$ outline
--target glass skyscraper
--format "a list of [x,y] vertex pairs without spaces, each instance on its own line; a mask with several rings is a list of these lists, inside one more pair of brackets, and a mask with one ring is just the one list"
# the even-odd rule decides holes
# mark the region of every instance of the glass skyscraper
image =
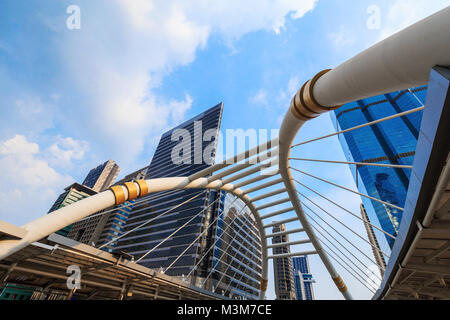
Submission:
[[199,280],[203,280],[212,271],[209,282],[207,282],[205,288],[220,294],[237,299],[245,299],[254,300],[258,299],[260,280],[262,276],[262,258],[260,233],[256,226],[256,222],[249,208],[245,206],[243,201],[221,191],[220,193],[224,199],[223,205],[218,213],[218,220],[212,240],[214,241],[213,254],[210,258],[205,259],[208,266],[200,269],[206,271]]
[[[419,133],[422,115],[423,111],[393,119],[338,135],[347,160],[352,162],[385,163],[412,165]],[[424,105],[427,87],[423,86],[416,88],[393,92],[349,103],[330,113],[335,128],[339,131],[370,122]],[[351,166],[351,170],[360,192],[402,208],[404,208],[411,169],[390,168],[369,166]],[[363,203],[371,222],[379,226],[385,231],[395,236],[398,231],[402,216],[402,211],[366,198],[362,198]],[[391,237],[384,235],[388,245],[391,249],[394,241]],[[376,238],[381,239],[379,231]]]
[[[276,300],[295,300],[296,296],[295,291],[293,271],[292,264],[292,259],[288,257],[282,257],[273,259],[274,280],[275,286]],[[279,235],[272,237],[272,244],[285,243],[289,243],[289,237],[288,233],[283,235]],[[281,246],[273,248],[273,254],[276,255],[282,254],[286,254],[290,253],[290,246]],[[277,224],[272,227],[272,232],[275,233],[283,232],[287,230],[285,224]]]
[[[48,212],[50,213],[73,203],[93,195],[97,194],[97,192],[86,186],[78,183],[74,183],[64,189],[66,190],[60,195],[59,195],[57,199]],[[60,230],[55,233],[67,237],[71,233],[73,226],[77,223],[71,224]]]
[[83,185],[87,186],[95,191],[100,192],[105,190],[111,186],[118,175],[120,168],[113,160],[109,160],[104,163],[91,170],[90,171],[83,182]]
[[314,300],[314,295],[312,285],[315,282],[310,271],[309,262],[307,256],[301,256],[297,257],[293,257],[292,262],[294,273],[294,277],[295,289],[297,300]]
[[[144,266],[155,269],[165,269],[171,266],[166,274],[174,276],[187,275],[197,263],[204,249],[211,241],[213,229],[208,227],[218,210],[218,206],[222,205],[220,200],[194,219],[195,216],[217,198],[217,192],[206,190],[192,189],[153,193],[139,200],[147,200],[134,205],[129,213],[122,231],[127,232],[145,222],[153,219],[150,223],[128,234],[119,240],[115,250],[129,253],[137,260],[192,218],[191,222],[139,262]],[[146,173],[145,179],[180,176],[188,176],[210,166],[214,161],[223,108],[224,104],[220,103],[193,118],[166,132],[162,136]],[[176,207],[194,196],[198,197],[183,205]],[[114,235],[107,235],[106,240],[114,239]],[[157,217],[168,210],[173,210],[163,216]],[[198,239],[199,235],[208,228],[208,230]]]

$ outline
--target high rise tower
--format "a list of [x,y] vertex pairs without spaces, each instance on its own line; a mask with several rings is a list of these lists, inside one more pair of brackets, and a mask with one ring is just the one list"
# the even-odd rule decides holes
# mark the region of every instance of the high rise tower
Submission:
[[[152,193],[141,199],[139,203],[133,206],[122,232],[129,231],[147,221],[151,222],[119,239],[115,250],[127,252],[138,259],[161,242],[174,231],[193,218],[191,222],[139,262],[147,267],[155,269],[165,269],[170,267],[166,274],[177,276],[187,275],[196,264],[212,233],[211,227],[197,241],[196,239],[209,225],[213,216],[214,205],[194,219],[194,217],[216,199],[216,192],[207,190],[192,189],[166,192]],[[221,103],[200,114],[163,134],[158,145],[152,160],[147,170],[145,179],[179,176],[188,176],[212,165],[214,161],[223,107]],[[194,196],[198,196],[186,204],[176,207]]]
[[95,191],[100,192],[105,190],[111,186],[118,175],[120,168],[113,160],[109,160],[95,168],[90,171],[83,182],[83,185],[87,186]]
[[312,276],[310,269],[308,258],[307,256],[301,256],[297,257],[293,257],[292,260],[294,275],[295,288],[297,300],[314,300],[314,294],[312,285],[315,281]]
[[[405,165],[412,165],[420,129],[422,111],[405,116],[393,119],[344,133],[338,136],[345,154],[349,162],[386,163]],[[349,103],[330,113],[331,118],[336,130],[340,131],[419,107],[424,105],[427,86],[394,92]],[[369,166],[352,166],[351,170],[360,193],[366,194],[399,207],[404,207],[411,170],[403,168],[392,168]],[[371,222],[379,226],[390,235],[397,236],[403,211],[362,197],[363,203]],[[378,231],[377,235],[378,241],[388,245],[391,249],[395,240],[386,235],[383,237]]]
[[[276,297],[277,300],[295,300],[296,296],[294,283],[294,279],[292,263],[292,259],[288,257],[278,258],[273,259],[274,278]],[[272,237],[272,244],[283,243],[289,243],[289,235],[280,235]],[[273,253],[274,255],[290,253],[290,246],[282,246],[280,247],[273,248]],[[279,224],[274,226],[272,232],[275,233],[286,231],[286,226],[283,224]]]

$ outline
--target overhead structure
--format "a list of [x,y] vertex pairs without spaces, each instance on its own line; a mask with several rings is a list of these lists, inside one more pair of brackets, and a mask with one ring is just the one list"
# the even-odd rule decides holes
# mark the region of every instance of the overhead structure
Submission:
[[0,262],[48,237],[62,228],[107,208],[144,196],[150,193],[180,189],[200,188],[222,190],[234,195],[244,202],[254,216],[261,237],[262,257],[262,274],[259,297],[263,300],[267,288],[269,259],[287,257],[287,255],[269,255],[268,251],[279,245],[270,245],[266,240],[281,234],[267,234],[265,230],[273,226],[274,222],[265,224],[266,219],[279,217],[292,211],[296,215],[277,222],[291,223],[289,222],[300,221],[300,228],[289,229],[283,233],[299,235],[302,239],[283,244],[294,246],[312,245],[313,249],[309,248],[290,253],[288,257],[305,255],[318,254],[338,289],[347,300],[352,297],[345,283],[334,267],[329,256],[330,248],[325,249],[316,234],[319,230],[311,224],[311,220],[305,212],[297,190],[289,161],[294,139],[304,123],[340,106],[345,103],[387,92],[404,89],[427,83],[431,69],[436,66],[450,66],[450,7],[447,8],[409,27],[366,50],[332,70],[324,70],[305,83],[295,95],[281,125],[279,138],[268,142],[187,177],[177,177],[132,181],[92,196],[53,212],[20,227],[0,223]]

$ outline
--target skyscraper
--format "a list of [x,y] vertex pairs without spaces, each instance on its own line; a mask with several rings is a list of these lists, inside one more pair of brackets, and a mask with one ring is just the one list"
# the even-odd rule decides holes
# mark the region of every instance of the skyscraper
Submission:
[[225,198],[222,207],[218,213],[219,218],[215,228],[212,239],[214,245],[213,249],[213,253],[210,257],[206,257],[205,261],[209,265],[199,269],[204,273],[197,279],[203,281],[209,277],[210,280],[206,282],[205,288],[220,294],[234,298],[255,300],[258,299],[260,280],[262,276],[262,253],[260,236],[259,231],[256,226],[256,222],[250,210],[245,205],[243,201],[221,191]]
[[[352,162],[385,163],[412,165],[414,157],[423,112],[417,112],[412,114],[382,122],[339,135],[339,139],[348,160]],[[335,129],[340,131],[422,106],[425,102],[426,86],[394,92],[349,103],[330,113]],[[359,191],[399,207],[404,207],[411,169],[367,166],[350,167]],[[363,203],[371,222],[379,226],[388,233],[395,236],[398,231],[402,216],[401,210],[362,197]],[[391,237],[385,235],[383,242],[392,248],[394,241]],[[380,242],[382,237],[378,231],[376,235]]]
[[374,231],[374,229],[370,222],[369,216],[368,216],[363,204],[360,205],[361,216],[364,221],[367,221],[367,223],[364,223],[370,244],[372,245],[372,250],[373,254],[381,275],[383,278],[384,274],[384,270],[386,269],[386,262],[383,255],[381,251],[381,248],[378,241]]
[[[129,213],[135,200],[127,201],[126,202],[111,209],[107,209],[74,223],[67,237],[86,244],[98,247],[109,242],[112,239],[121,235],[128,218]],[[129,181],[135,180],[139,180],[144,178],[148,167],[145,167],[129,174],[114,184],[122,184]],[[115,242],[108,244],[102,249],[109,252],[112,252],[116,244]]]
[[309,265],[308,256],[300,256],[298,257],[293,257],[292,261],[294,273],[295,291],[297,300],[314,300],[314,295],[312,285],[315,281],[312,276]]
[[[155,269],[171,267],[165,273],[175,276],[187,275],[196,264],[213,232],[212,228],[208,228],[214,216],[216,204],[203,211],[217,196],[216,191],[193,189],[153,193],[141,199],[139,203],[133,206],[122,232],[127,232],[147,221],[146,225],[128,234],[119,240],[115,249],[129,253],[137,260],[157,245],[161,245],[138,262],[148,267]],[[188,176],[213,164],[214,160],[222,114],[223,104],[221,103],[200,114],[163,134],[161,138],[146,174],[146,179],[179,176]],[[193,219],[174,236],[161,244],[173,231],[177,229],[191,219]],[[180,205],[193,197],[197,197],[182,205]]]
[[[82,185],[76,183],[68,187],[65,192],[57,200],[50,210],[50,212],[55,210],[62,206],[58,205],[62,198],[71,203],[105,190],[111,186],[118,174],[120,169],[114,161],[109,160],[104,163],[91,170],[86,177]],[[95,215],[93,217],[81,220],[57,232],[60,234],[75,240],[81,242],[91,245],[95,243],[103,229],[107,217]],[[81,191],[82,196],[78,195]]]
[[[296,296],[294,283],[294,279],[292,263],[292,259],[288,257],[278,258],[273,259],[274,278],[276,297],[277,300],[295,300]],[[280,235],[272,237],[272,244],[285,243],[289,243],[289,235]],[[273,254],[285,254],[290,253],[290,246],[282,246],[280,247],[273,248]],[[274,226],[272,232],[275,233],[286,231],[286,226],[283,224],[279,224]]]
[[[73,183],[73,184],[65,188],[65,190],[57,199],[48,212],[50,213],[73,203],[95,194],[97,194],[97,192],[88,187],[85,186],[78,183]],[[56,232],[58,234],[64,236],[68,236],[74,224],[72,224]]]
[[[102,249],[109,252],[113,252],[113,251],[118,242],[111,242],[110,240],[121,235],[128,219],[130,213],[136,200],[132,200],[115,207],[116,210],[105,214],[103,218],[104,223],[99,223],[101,226],[101,231],[90,240],[98,245],[96,246],[106,245]],[[119,185],[126,182],[140,180],[145,178],[149,166],[147,166],[125,176],[125,177],[114,184]]]
[[104,191],[109,188],[114,182],[120,170],[119,166],[112,160],[109,160],[104,163],[91,170],[88,174],[82,184],[98,192]]

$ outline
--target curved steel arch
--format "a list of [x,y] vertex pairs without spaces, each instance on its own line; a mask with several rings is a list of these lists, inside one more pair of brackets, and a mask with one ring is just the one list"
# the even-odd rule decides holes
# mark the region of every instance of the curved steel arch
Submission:
[[[328,271],[345,298],[351,298],[346,287],[329,260],[304,214],[294,185],[289,167],[289,157],[292,143],[298,131],[305,122],[349,102],[388,92],[425,84],[428,80],[430,69],[437,65],[450,67],[450,6],[386,39],[333,69],[324,71],[305,83],[295,96],[281,126],[279,141],[279,171],[287,193],[299,220],[325,265]],[[124,201],[129,198],[128,187],[132,196],[142,196],[150,192],[189,188],[207,188],[224,190],[235,194],[247,205],[255,216],[261,234],[265,236],[265,229],[258,211],[251,198],[240,187],[244,183],[231,184],[230,178],[222,180],[218,177],[237,173],[238,178],[246,177],[244,170],[254,164],[239,164],[209,178],[205,177],[260,152],[259,146],[229,160],[210,167],[189,177],[153,179],[126,184],[87,198],[60,209],[26,224],[16,234],[22,235],[0,240],[0,260],[36,241],[40,240],[62,228],[90,215]],[[259,297],[263,299],[266,288],[268,258],[266,237],[264,237],[263,278]],[[271,141],[262,148],[267,151],[274,146],[274,141]],[[255,183],[264,179],[254,178],[249,180]],[[264,217],[281,214],[278,212]]]
[[41,239],[65,227],[101,210],[144,196],[150,193],[179,189],[198,189],[202,188],[206,189],[223,190],[238,197],[248,207],[255,218],[258,230],[260,234],[262,251],[262,278],[260,284],[260,291],[259,298],[264,300],[268,279],[268,258],[267,240],[265,231],[260,214],[251,199],[243,190],[236,188],[231,184],[223,184],[221,179],[215,180],[211,183],[208,182],[208,178],[199,178],[191,182],[188,177],[178,177],[174,178],[160,178],[156,179],[142,180],[135,182],[128,182],[120,186],[115,186],[110,189],[60,209],[26,224],[22,228],[28,231],[22,239],[6,240],[0,241],[0,260]]

